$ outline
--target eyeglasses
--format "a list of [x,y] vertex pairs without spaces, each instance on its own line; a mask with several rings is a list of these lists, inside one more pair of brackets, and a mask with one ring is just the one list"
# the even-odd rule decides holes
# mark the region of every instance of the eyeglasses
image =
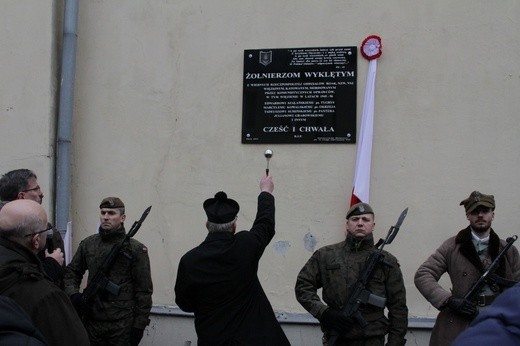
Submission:
[[47,228],[47,229],[32,233],[28,234],[27,234],[23,237],[28,237],[43,233],[43,232],[47,232],[46,236],[47,235],[52,235],[53,230],[52,227],[51,227]]
[[41,191],[41,189],[39,185],[35,187],[30,189],[23,190],[20,192],[24,192],[37,191]]

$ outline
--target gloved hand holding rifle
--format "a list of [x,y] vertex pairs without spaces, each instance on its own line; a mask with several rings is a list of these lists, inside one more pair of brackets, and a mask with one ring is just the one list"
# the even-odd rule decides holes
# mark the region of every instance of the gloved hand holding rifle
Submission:
[[516,240],[519,237],[515,235],[506,239],[506,244],[497,256],[478,280],[477,280],[463,297],[459,297],[453,296],[448,299],[446,306],[453,310],[455,313],[473,320],[478,314],[477,305],[486,305],[484,304],[479,304],[478,296],[482,289],[486,284],[503,286],[504,287],[511,287],[517,282],[497,276],[495,273],[503,257],[505,257],[508,251]]

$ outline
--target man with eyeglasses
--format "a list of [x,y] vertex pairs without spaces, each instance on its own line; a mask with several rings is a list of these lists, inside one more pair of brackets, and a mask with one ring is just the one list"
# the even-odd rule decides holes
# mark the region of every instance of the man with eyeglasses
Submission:
[[[32,200],[42,205],[44,195],[38,183],[36,174],[28,169],[17,169],[6,173],[0,179],[0,201],[7,202],[22,199]],[[56,230],[49,224],[50,230],[47,234],[47,246],[38,253],[38,256],[42,262],[45,271],[49,276],[59,287],[63,288],[63,276],[65,256],[64,251],[64,243],[60,232]]]
[[[459,203],[464,206],[466,215],[469,225],[455,236],[448,239],[419,267],[415,275],[415,285],[424,297],[436,308],[440,311],[431,335],[430,345],[450,345],[459,334],[466,329],[479,312],[487,306],[502,292],[507,288],[499,282],[486,284],[479,293],[477,301],[470,301],[464,298],[466,294],[497,256],[505,245],[507,241],[500,239],[491,226],[494,218],[495,202],[494,196],[474,191],[468,197]],[[495,274],[503,278],[516,281],[520,279],[520,258],[518,250],[513,246],[508,251],[496,270]],[[451,292],[445,289],[437,282],[445,272],[449,274],[452,285]]]
[[0,294],[12,299],[24,310],[31,319],[36,328],[42,333],[48,345],[69,346],[89,345],[88,335],[78,315],[66,293],[55,285],[44,272],[41,262],[37,256],[38,252],[45,248],[47,239],[46,234],[49,230],[47,220],[47,216],[40,204],[31,200],[15,200],[4,205],[0,212]]

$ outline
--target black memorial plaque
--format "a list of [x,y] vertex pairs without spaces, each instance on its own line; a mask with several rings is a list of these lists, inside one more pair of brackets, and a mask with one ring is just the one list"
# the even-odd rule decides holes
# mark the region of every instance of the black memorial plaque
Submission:
[[356,95],[357,73],[357,47],[346,47],[244,50],[244,57],[242,135],[242,143],[356,143]]

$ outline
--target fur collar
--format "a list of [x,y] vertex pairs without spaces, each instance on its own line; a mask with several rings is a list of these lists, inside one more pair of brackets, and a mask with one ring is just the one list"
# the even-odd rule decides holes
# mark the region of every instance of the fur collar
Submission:
[[[472,239],[471,230],[469,226],[461,231],[457,234],[455,242],[460,245],[460,250],[461,254],[465,257],[478,269],[480,273],[484,273],[484,269],[477,253],[473,244]],[[492,261],[494,261],[498,255],[500,251],[500,240],[497,234],[496,234],[493,229],[490,230],[489,245],[488,250],[491,257]],[[504,277],[505,273],[505,257],[503,257],[500,262],[495,272],[498,276]]]

